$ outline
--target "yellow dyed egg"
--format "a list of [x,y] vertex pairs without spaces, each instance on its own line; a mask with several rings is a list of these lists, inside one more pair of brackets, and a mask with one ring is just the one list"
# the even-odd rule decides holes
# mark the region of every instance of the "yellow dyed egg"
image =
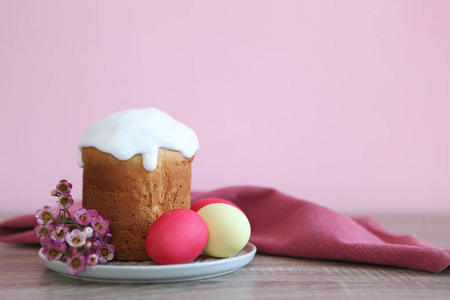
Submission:
[[219,258],[228,257],[242,250],[248,242],[250,237],[251,231],[250,224],[244,213],[236,207],[222,203],[215,203],[203,207],[198,212],[205,222],[208,230],[208,240],[203,252],[204,253],[210,256]]

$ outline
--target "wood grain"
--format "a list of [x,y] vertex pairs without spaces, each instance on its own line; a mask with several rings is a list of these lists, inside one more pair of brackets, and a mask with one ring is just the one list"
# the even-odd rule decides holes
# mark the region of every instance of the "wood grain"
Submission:
[[[436,274],[392,267],[329,261],[310,260],[257,254],[254,260],[247,266],[231,274],[204,280],[175,283],[151,284],[119,284],[97,283],[66,278],[45,268],[38,258],[38,246],[25,246],[0,244],[0,299],[23,299],[27,298],[42,299],[73,299],[140,299],[144,298],[159,299],[289,299],[297,298],[320,299],[450,299],[450,268]],[[377,215],[376,219],[385,226],[395,232],[416,235],[437,246],[450,248],[450,215],[427,215],[415,216]]]

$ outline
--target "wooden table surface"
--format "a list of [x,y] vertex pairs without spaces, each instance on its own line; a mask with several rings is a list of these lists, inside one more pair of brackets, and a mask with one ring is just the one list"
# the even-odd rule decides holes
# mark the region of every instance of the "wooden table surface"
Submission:
[[[38,246],[27,246],[4,244],[0,243],[0,299],[128,299],[215,299],[294,299],[298,298],[315,299],[450,299],[450,268],[436,274],[392,267],[329,261],[312,260],[257,254],[250,264],[233,273],[223,276],[202,280],[185,282],[152,284],[115,284],[91,282],[67,278],[47,269],[41,262],[38,256]],[[375,218],[386,227],[399,233],[414,234],[440,247],[450,248],[450,215],[376,215]]]

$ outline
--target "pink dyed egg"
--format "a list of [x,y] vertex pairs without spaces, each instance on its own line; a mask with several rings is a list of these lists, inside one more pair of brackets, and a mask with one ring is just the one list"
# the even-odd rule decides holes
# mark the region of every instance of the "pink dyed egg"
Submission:
[[217,203],[221,203],[230,205],[240,209],[238,206],[231,202],[224,199],[216,198],[205,198],[207,199],[202,199],[198,201],[191,205],[191,210],[197,212],[202,208],[207,205]]
[[176,209],[166,213],[157,219],[149,228],[146,238],[146,249],[151,259],[159,264],[182,264],[190,262],[200,254],[206,245],[208,238],[208,231],[205,221],[195,212],[188,209]]

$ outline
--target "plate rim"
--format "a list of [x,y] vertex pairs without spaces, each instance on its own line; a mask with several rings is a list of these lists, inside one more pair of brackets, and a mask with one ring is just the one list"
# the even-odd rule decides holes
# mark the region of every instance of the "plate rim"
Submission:
[[[49,269],[69,278],[92,281],[104,282],[127,283],[149,283],[174,282],[196,280],[204,279],[229,274],[239,269],[252,261],[257,251],[256,246],[249,242],[241,251],[247,248],[247,252],[241,255],[224,258],[210,258],[215,260],[192,262],[184,264],[164,265],[123,265],[101,264],[94,266],[86,266],[86,270],[76,275],[72,275],[68,273],[66,263],[59,261],[48,261],[43,252],[43,248],[39,248],[39,256],[43,264]],[[131,272],[136,270],[136,275],[126,278],[119,278],[113,275],[117,272],[122,272],[125,271]],[[181,272],[175,276],[165,276],[163,270],[170,274],[179,271]],[[106,276],[100,276],[97,274],[106,271],[114,271]],[[187,271],[195,271],[190,275],[183,275]],[[148,276],[142,276],[144,271],[148,271]],[[154,276],[155,272],[161,276]],[[217,268],[210,268],[213,266]]]

